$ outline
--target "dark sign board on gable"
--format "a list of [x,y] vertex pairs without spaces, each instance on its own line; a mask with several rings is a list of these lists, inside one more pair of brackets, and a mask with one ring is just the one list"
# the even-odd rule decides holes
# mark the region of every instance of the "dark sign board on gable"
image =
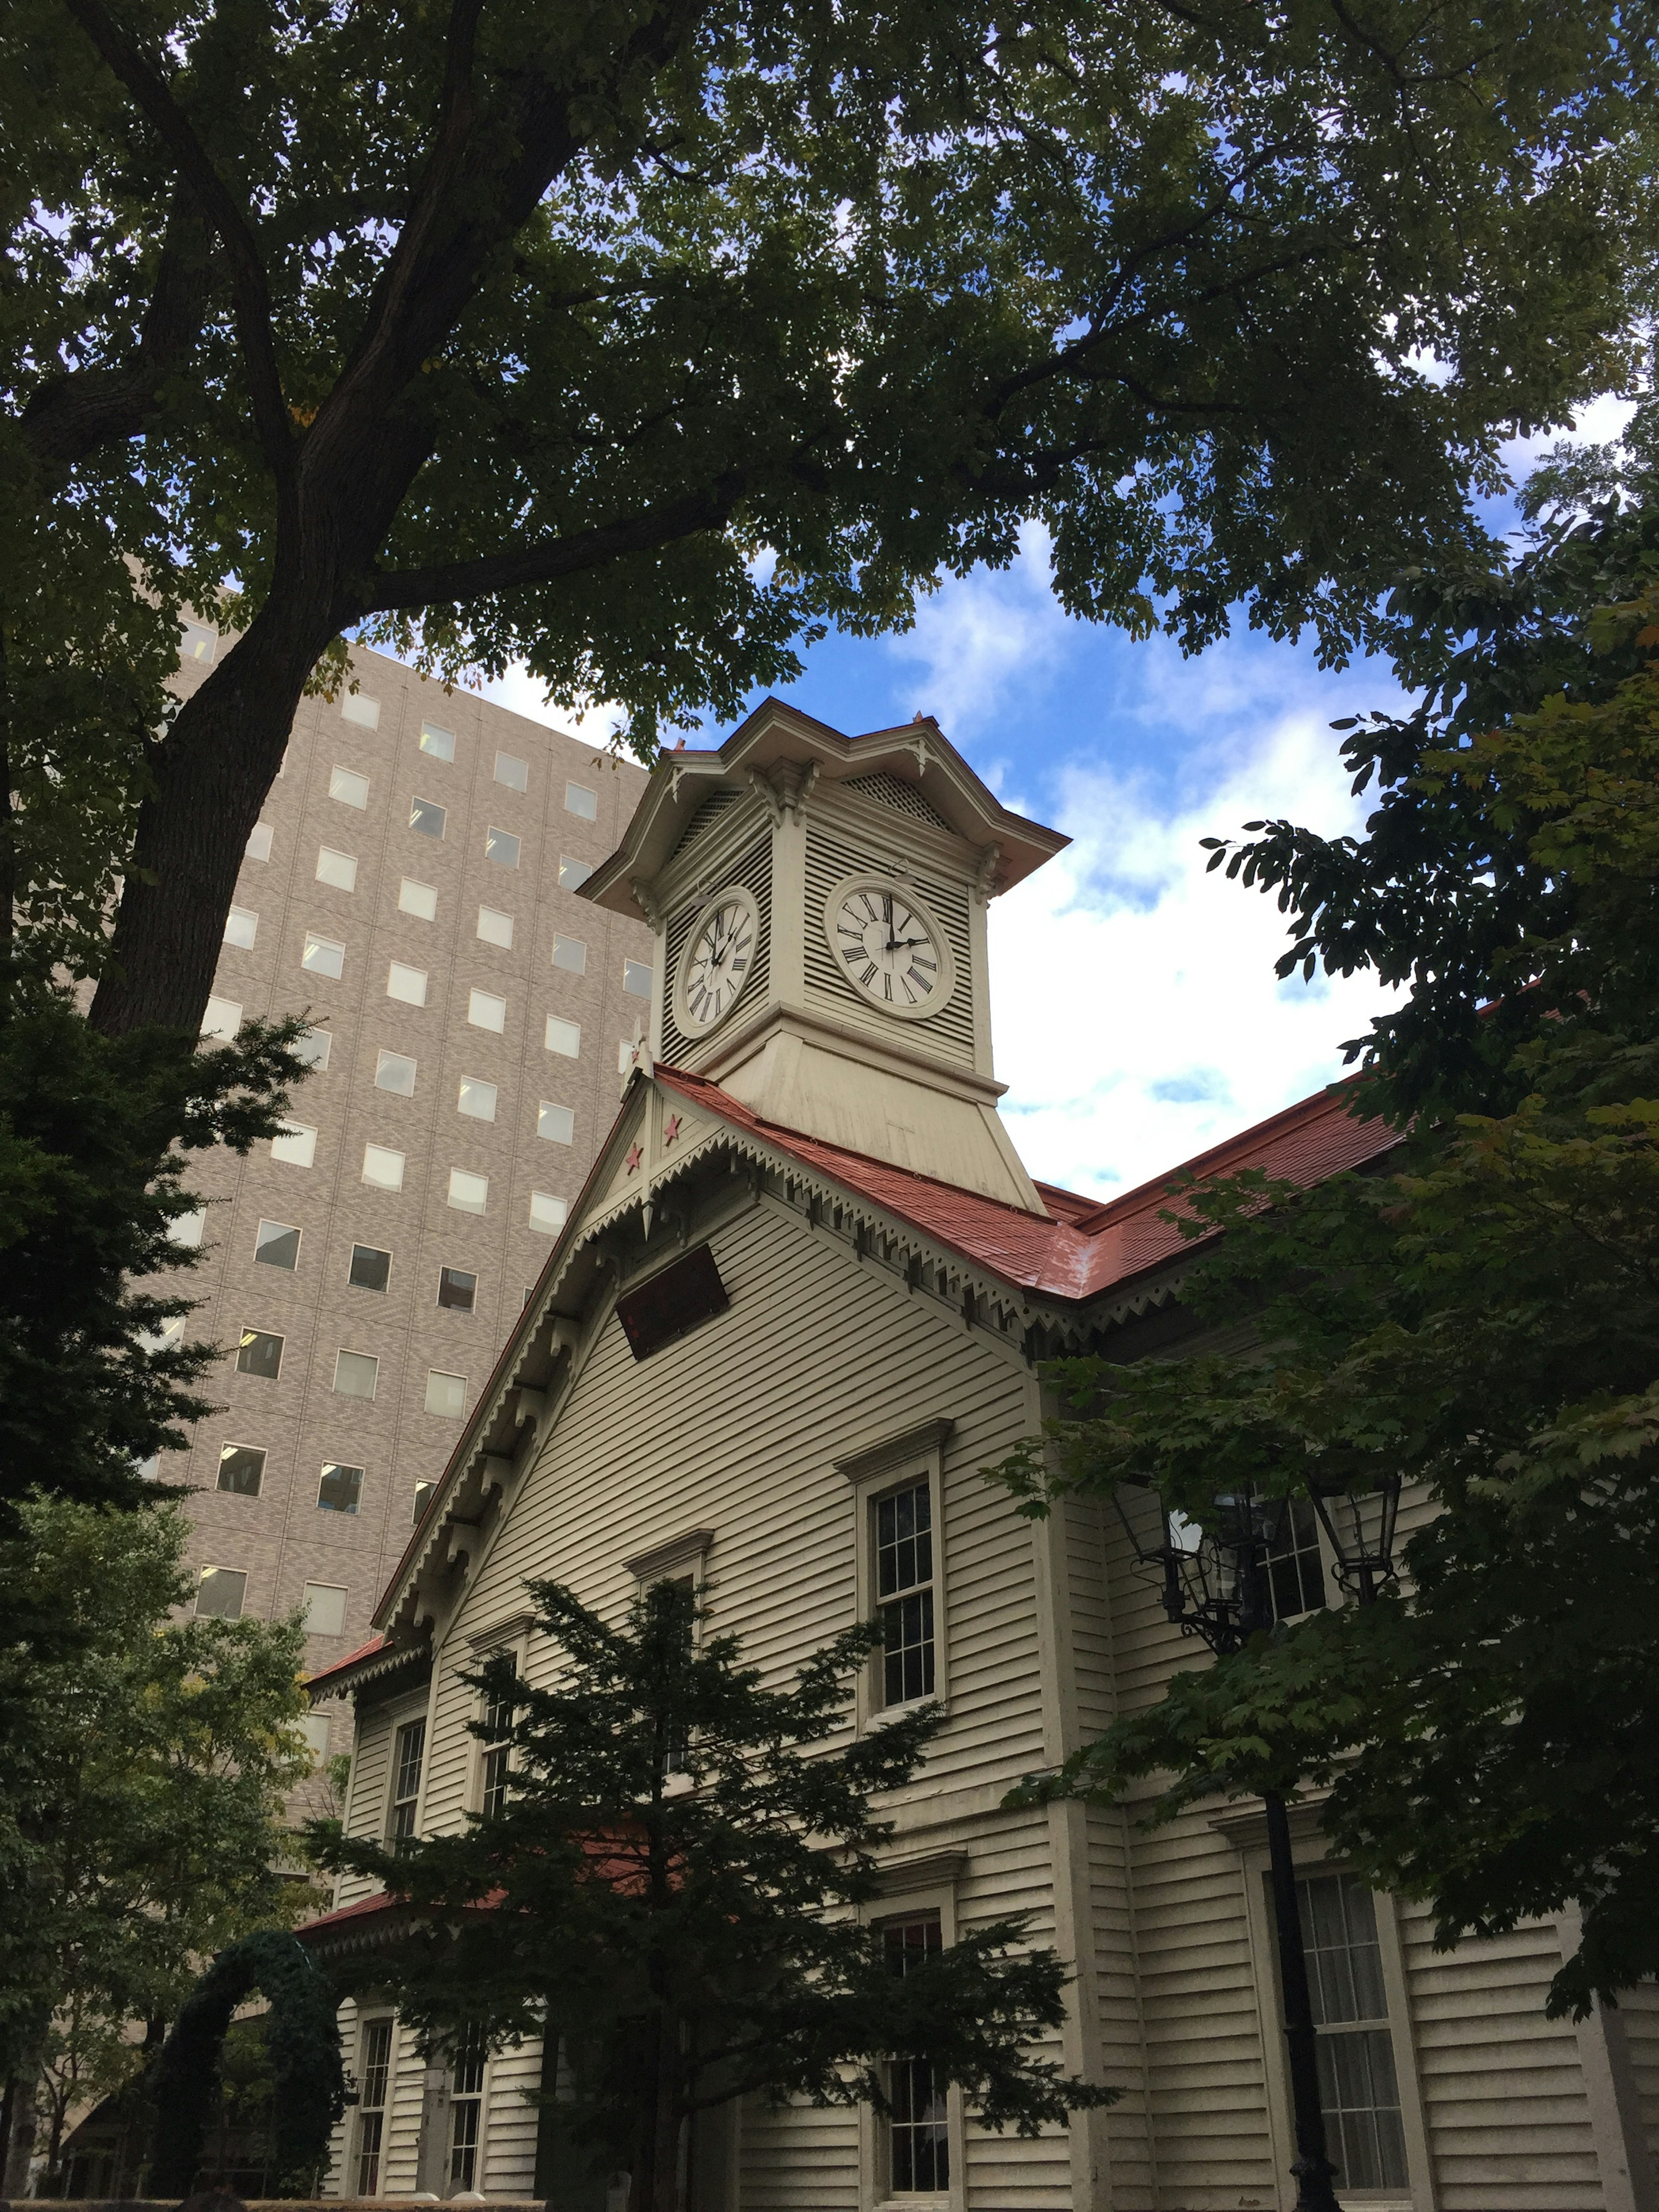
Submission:
[[617,1311],[635,1360],[641,1360],[727,1309],[730,1303],[709,1246],[703,1244],[617,1299]]

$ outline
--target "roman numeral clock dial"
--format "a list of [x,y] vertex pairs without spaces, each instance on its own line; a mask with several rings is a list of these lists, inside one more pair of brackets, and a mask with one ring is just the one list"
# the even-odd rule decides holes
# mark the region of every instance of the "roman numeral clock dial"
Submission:
[[695,1036],[707,1034],[724,1019],[738,1000],[752,968],[759,937],[759,914],[754,900],[746,890],[734,889],[720,894],[698,915],[689,934],[676,979],[674,1018],[684,1034]]
[[836,963],[856,990],[881,1010],[902,1018],[920,1018],[938,1012],[951,996],[955,982],[954,963],[941,925],[917,894],[903,883],[875,874],[854,878],[836,886],[827,902],[824,925]]

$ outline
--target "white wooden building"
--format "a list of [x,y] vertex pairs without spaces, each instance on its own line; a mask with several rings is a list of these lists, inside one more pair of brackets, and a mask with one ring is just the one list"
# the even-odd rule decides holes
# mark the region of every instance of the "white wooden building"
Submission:
[[[949,1718],[920,1777],[896,1797],[879,1917],[938,1922],[942,1936],[1015,1910],[1075,1966],[1065,2063],[1121,2089],[1119,2103],[1035,2144],[979,2130],[950,2098],[921,2154],[855,2112],[738,2110],[696,2146],[690,2212],[866,2212],[883,2203],[975,2212],[1256,2212],[1291,2203],[1290,2127],[1258,1807],[1218,1803],[1150,1834],[1126,1811],[1005,1811],[1003,1796],[1203,1657],[1170,1626],[1106,1510],[1084,1503],[1034,1525],[982,1474],[1048,1411],[1034,1363],[1071,1348],[1132,1358],[1194,1340],[1172,1296],[1184,1249],[1159,1216],[1168,1178],[1103,1205],[1032,1182],[998,1117],[985,959],[987,903],[1065,842],[1004,810],[928,721],[853,739],[769,702],[717,750],[672,755],[586,895],[655,932],[654,1009],[612,1132],[380,1603],[375,1641],[315,1679],[313,1695],[356,1705],[349,1826],[364,1835],[457,1829],[489,1786],[460,1673],[505,1646],[532,1680],[555,1663],[527,1615],[526,1578],[553,1577],[615,1615],[645,1578],[691,1572],[750,1657],[777,1674],[896,1593],[878,1584],[893,1515],[926,1520],[902,1652],[878,1655],[860,1693],[857,1725],[920,1686],[944,1699]],[[1571,1932],[1546,1925],[1437,1955],[1425,1912],[1367,1893],[1327,1858],[1314,1807],[1295,1814],[1340,2111],[1330,2116],[1345,2203],[1437,2212],[1654,2212],[1659,2010],[1646,1994],[1580,2029],[1544,2020],[1542,1996]],[[333,2194],[550,2199],[557,2212],[603,2212],[605,2195],[564,2189],[537,2158],[539,2048],[428,2067],[386,2007],[350,2008],[347,2051],[362,2095],[337,2137]],[[1193,1165],[1316,1178],[1374,1154],[1379,1141],[1322,1097],[1290,1109]],[[309,1939],[326,1949],[374,1946],[395,1916],[349,1879]],[[1335,1597],[1313,1533],[1280,1573],[1302,1604]]]

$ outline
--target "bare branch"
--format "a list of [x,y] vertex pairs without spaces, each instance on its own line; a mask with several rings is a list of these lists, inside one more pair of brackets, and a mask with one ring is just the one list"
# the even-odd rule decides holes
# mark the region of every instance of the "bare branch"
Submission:
[[101,0],[65,0],[65,5],[170,151],[209,228],[217,235],[230,266],[234,316],[257,425],[267,459],[285,495],[294,482],[295,447],[283,394],[272,327],[269,289],[259,242],[248,214],[218,172],[161,70]]

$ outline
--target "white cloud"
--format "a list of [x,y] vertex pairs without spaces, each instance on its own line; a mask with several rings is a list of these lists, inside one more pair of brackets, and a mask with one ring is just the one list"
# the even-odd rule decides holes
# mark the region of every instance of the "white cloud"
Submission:
[[1079,627],[1058,606],[1049,586],[1048,532],[1040,525],[1030,522],[1021,531],[1019,553],[1008,570],[976,569],[966,579],[950,579],[920,605],[913,628],[884,643],[888,654],[917,668],[912,709],[934,715],[946,732],[962,738],[975,734],[1006,709],[1021,687],[1042,672],[1052,672],[1075,647]]
[[[1189,668],[1193,692],[1211,697],[1208,735],[1178,763],[1176,790],[1152,794],[1146,779],[1075,763],[1062,775],[1056,824],[1073,834],[1074,845],[991,908],[992,987],[999,1071],[1012,1085],[1002,1109],[1027,1166],[1042,1179],[1104,1194],[1137,1186],[1322,1086],[1340,1073],[1340,1042],[1361,1032],[1386,1001],[1369,977],[1279,983],[1273,965],[1287,942],[1276,902],[1207,872],[1201,836],[1236,836],[1245,820],[1284,814],[1326,833],[1358,829],[1364,807],[1350,797],[1328,718],[1341,708],[1323,678],[1323,696],[1260,714],[1260,679],[1287,673],[1279,656],[1244,646],[1221,647]],[[1179,683],[1178,668],[1149,666],[1149,698]],[[1383,704],[1386,684],[1370,681],[1366,703]]]

